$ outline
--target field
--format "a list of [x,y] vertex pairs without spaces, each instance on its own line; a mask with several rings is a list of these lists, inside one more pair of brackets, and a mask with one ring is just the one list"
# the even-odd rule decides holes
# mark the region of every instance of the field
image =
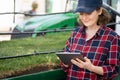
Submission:
[[[46,52],[62,50],[64,48],[66,40],[67,40],[70,35],[70,32],[61,32],[57,33],[47,33],[47,34],[43,36],[39,36],[35,38],[30,37],[26,38],[18,39],[14,39],[10,41],[6,41],[0,42],[0,58],[4,57],[13,56],[25,55],[32,54],[35,52]],[[36,55],[24,57],[15,58],[7,59],[0,59],[0,78],[4,78],[16,76],[31,73],[46,70],[58,68],[60,67],[58,58],[57,57],[55,53],[53,52],[54,53],[44,54]]]

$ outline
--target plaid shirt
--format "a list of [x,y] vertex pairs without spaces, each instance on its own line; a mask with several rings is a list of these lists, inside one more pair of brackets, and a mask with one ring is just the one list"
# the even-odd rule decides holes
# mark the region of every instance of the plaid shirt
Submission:
[[97,32],[94,37],[87,41],[86,40],[86,36],[85,29],[83,27],[77,28],[73,31],[70,37],[66,43],[65,51],[68,52],[78,52],[82,53],[83,56],[85,56],[90,59],[93,64],[93,65],[97,66],[101,66],[103,68],[104,74],[103,76],[97,74],[93,72],[91,72],[85,69],[80,68],[74,65],[68,66],[70,67],[66,69],[62,64],[62,61],[61,63],[61,67],[67,72],[67,76],[66,80],[113,80],[114,77],[117,76],[119,63],[120,44],[120,40],[118,35],[111,29],[107,27],[103,26],[97,31]]

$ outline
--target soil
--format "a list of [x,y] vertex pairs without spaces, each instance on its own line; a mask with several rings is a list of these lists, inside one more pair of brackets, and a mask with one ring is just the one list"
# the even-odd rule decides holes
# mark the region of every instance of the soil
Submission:
[[37,66],[28,67],[27,69],[15,71],[13,72],[9,72],[2,75],[0,75],[0,79],[8,78],[12,77],[19,76],[27,74],[35,73],[43,71],[47,71],[48,70],[60,68],[60,66],[58,65],[35,65]]

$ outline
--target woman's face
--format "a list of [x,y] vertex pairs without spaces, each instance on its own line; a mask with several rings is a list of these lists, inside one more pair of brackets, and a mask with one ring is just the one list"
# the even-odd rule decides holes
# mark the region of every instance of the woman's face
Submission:
[[90,13],[80,12],[79,14],[79,18],[86,27],[90,27],[98,25],[97,24],[97,20],[98,22],[99,14],[100,16],[102,12],[101,8],[99,11],[95,10],[94,11]]

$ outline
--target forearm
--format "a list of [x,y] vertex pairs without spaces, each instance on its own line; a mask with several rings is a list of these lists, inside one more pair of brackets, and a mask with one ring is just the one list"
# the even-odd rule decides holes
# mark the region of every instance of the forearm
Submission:
[[104,74],[103,69],[102,67],[92,65],[90,68],[88,68],[90,71],[100,75],[103,75]]
[[[112,78],[116,76],[118,74],[116,70],[118,69],[114,68],[117,66],[109,66],[111,65],[107,66],[105,66],[99,67],[101,66],[96,66],[92,65],[92,66],[88,68],[88,70],[95,73],[107,78]],[[114,74],[113,75],[113,73],[114,73]]]

